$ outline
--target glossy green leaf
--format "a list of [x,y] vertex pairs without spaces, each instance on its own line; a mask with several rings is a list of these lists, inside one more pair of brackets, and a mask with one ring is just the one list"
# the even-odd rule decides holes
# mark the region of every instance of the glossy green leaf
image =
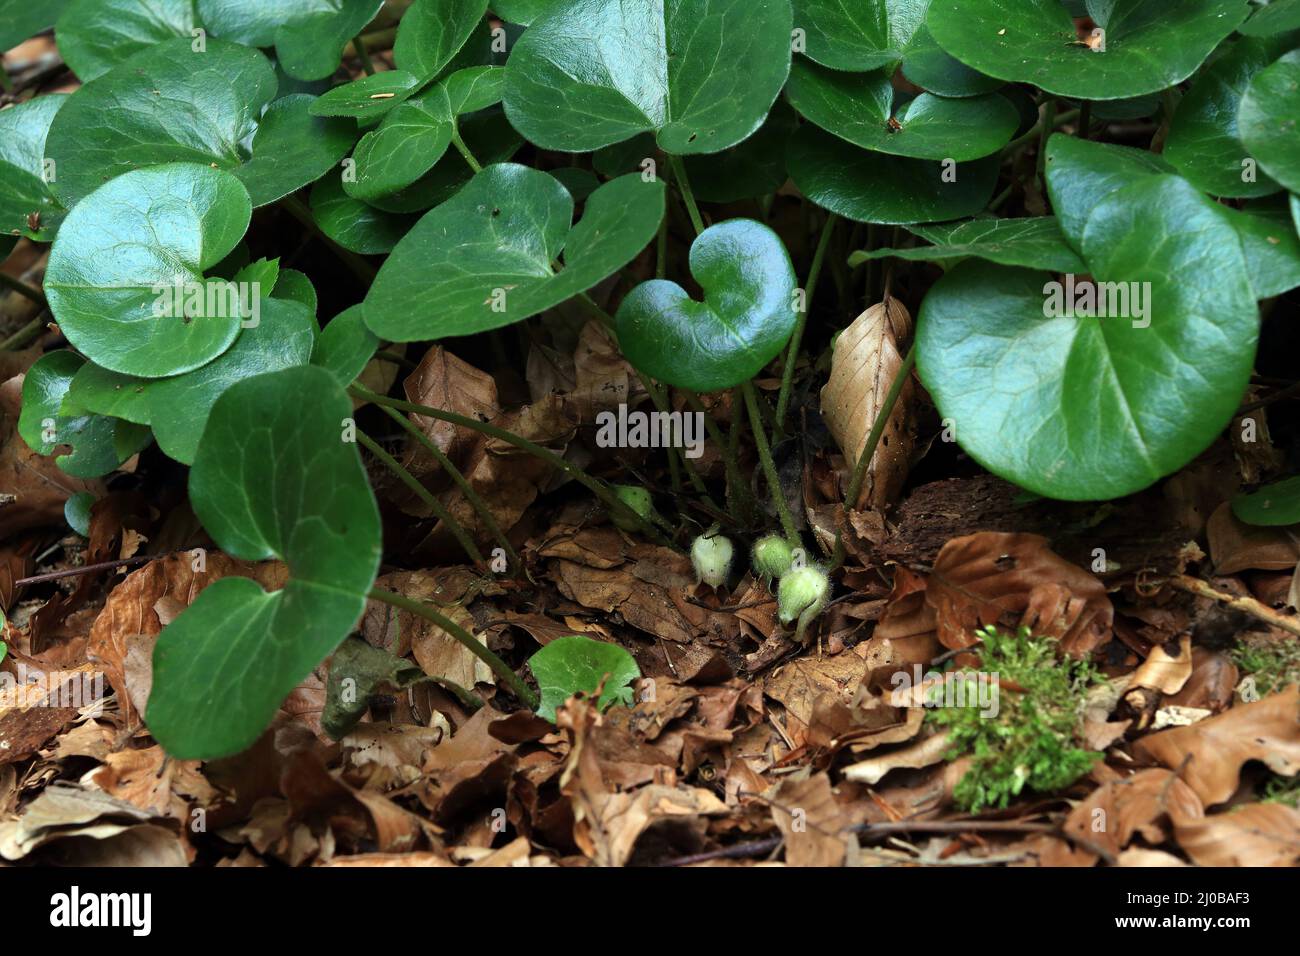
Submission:
[[973,216],[989,203],[996,183],[999,161],[995,155],[968,163],[950,164],[891,156],[886,154],[862,150],[817,128],[804,126],[788,141],[787,162],[792,180],[805,197],[820,206],[856,221],[890,224],[904,224],[941,221]]
[[206,52],[193,52],[188,39],[175,39],[141,51],[111,71],[81,87],[53,120],[46,143],[46,155],[57,162],[57,176],[50,186],[55,196],[69,209],[111,178],[138,168],[173,162],[201,163],[232,171],[250,160],[249,150],[262,110],[273,100],[276,90],[275,74],[265,56],[257,51],[216,39],[207,40]]
[[376,15],[382,6],[382,0],[197,0],[200,18],[214,36],[251,46],[268,47],[274,45],[281,65],[289,76],[302,80],[315,80],[330,76],[339,67],[343,49]]
[[1050,216],[1012,219],[991,218],[909,226],[907,230],[932,244],[915,248],[883,248],[852,253],[848,264],[853,267],[872,259],[892,257],[906,260],[938,262],[973,257],[1004,265],[1049,270],[1055,272],[1083,273],[1087,271],[1082,261],[1066,241],[1055,218]]
[[318,297],[315,289],[309,278],[301,271],[290,269],[282,269],[278,278],[272,296],[279,300],[299,303],[306,306],[313,317],[317,315]]
[[[64,506],[65,519],[70,527],[76,532],[84,537],[90,537],[90,513],[96,499],[92,493],[85,491],[81,491],[69,497]],[[4,654],[0,654],[1,661]]]
[[905,50],[902,71],[906,79],[928,91],[941,96],[956,97],[977,96],[989,93],[1004,85],[1002,80],[984,75],[955,59],[940,47],[927,27],[923,23],[912,37]]
[[[778,99],[758,132],[739,144],[719,153],[687,156],[683,161],[695,196],[700,201],[725,203],[774,193],[788,178],[785,159],[787,143],[797,125],[797,118],[793,110],[783,99]],[[649,144],[652,152],[654,146],[652,138]]]
[[642,676],[637,663],[629,652],[617,644],[595,640],[584,636],[572,635],[557,638],[548,643],[530,658],[529,665],[541,691],[541,702],[537,713],[551,722],[556,719],[556,709],[577,693],[593,694],[604,683],[597,705],[602,711],[617,702],[629,706],[634,702],[631,683]]
[[966,161],[989,155],[1009,142],[1018,124],[1018,114],[1009,101],[996,94],[960,99],[943,98],[926,93],[897,103],[890,75],[885,71],[861,74],[838,72],[798,59],[792,67],[786,96],[798,112],[822,128],[851,143],[873,151],[922,159]]
[[247,577],[226,577],[211,584],[161,633],[153,656],[153,686],[145,718],[151,734],[173,757],[208,759],[235,753],[251,745],[268,725],[282,699],[347,636],[361,615],[382,554],[378,509],[355,444],[342,440],[353,406],[342,388],[327,371],[305,365],[257,376],[232,385],[212,407],[188,484],[193,509],[221,551],[246,561],[279,558],[287,563],[290,577],[283,589],[269,594]]
[[1247,16],[1250,8],[1246,0],[1117,0],[1104,11],[1104,52],[1079,38],[1068,10],[1057,0],[932,0],[926,24],[940,46],[950,54],[978,72],[1010,81],[1029,83],[1056,94],[1093,100],[1123,99],[1161,90],[1186,79]]
[[[583,218],[572,228],[573,200],[563,185],[547,174],[514,163],[488,166],[450,200],[430,212],[401,240],[383,265],[364,302],[366,324],[377,334],[392,341],[410,341],[468,334],[510,324],[554,306],[587,289],[627,264],[654,238],[664,212],[664,188],[661,181],[644,182],[636,173],[606,183],[588,198]],[[563,268],[557,271],[551,265],[563,252]]]
[[394,61],[397,67],[413,74],[423,80],[435,76],[445,69],[466,45],[487,10],[489,0],[416,0],[402,17],[394,46]]
[[87,197],[69,213],[53,246],[43,286],[51,308],[67,340],[98,365],[127,374],[156,378],[179,373],[207,363],[228,348],[238,333],[241,316],[231,313],[229,297],[191,294],[203,281],[204,270],[219,262],[242,238],[251,217],[251,204],[244,186],[227,172],[193,164],[170,164],[133,171],[115,178]]
[[175,460],[185,464],[193,463],[211,410],[221,395],[235,383],[264,373],[308,364],[316,340],[312,312],[301,303],[265,298],[259,301],[256,326],[243,329],[233,345],[215,360],[184,374],[150,382],[145,394],[155,439],[162,451]]
[[[51,242],[66,214],[62,205],[54,198],[46,181],[51,177],[57,178],[57,166],[47,166],[45,162],[45,146],[49,130],[56,114],[70,99],[65,95],[50,93],[0,111],[0,232],[9,235],[15,232],[33,240]],[[39,215],[38,228],[32,230],[30,216],[34,213]]]
[[346,249],[361,254],[382,254],[390,252],[418,219],[414,214],[389,213],[349,196],[344,190],[340,175],[327,175],[315,184],[311,193],[310,203],[314,220],[325,235]]
[[309,111],[315,98],[307,94],[293,94],[275,100],[261,117],[252,145],[252,159],[232,171],[247,187],[254,207],[267,205],[319,179],[338,165],[351,149],[356,137],[356,131],[352,124],[341,118],[314,117]]
[[789,0],[647,0],[638,4],[612,0],[575,0],[534,21],[515,45],[506,68],[505,109],[512,124],[530,141],[544,148],[575,152],[591,151],[651,130],[656,133],[660,147],[672,154],[714,153],[740,142],[759,128],[786,80],[790,67],[791,19]]
[[492,11],[507,22],[527,26],[536,19],[563,5],[569,0],[494,0],[491,4]]
[[54,26],[69,0],[40,0],[36,2],[29,0],[0,0],[0,51],[7,51],[44,30]]
[[344,386],[350,385],[361,373],[378,348],[380,339],[364,324],[362,305],[354,305],[333,318],[324,328],[317,339],[310,358],[311,364],[327,369]]
[[1278,295],[1300,286],[1300,237],[1296,233],[1287,203],[1281,195],[1253,201],[1236,210],[1229,207],[1219,207],[1221,214],[1238,231],[1247,265],[1248,273],[1257,298],[1262,299]]
[[793,0],[795,29],[803,29],[806,49],[800,51],[816,62],[834,69],[850,71],[866,71],[893,64],[902,59],[907,48],[925,21],[929,0]]
[[371,120],[380,118],[401,103],[419,87],[421,81],[411,73],[401,70],[390,70],[363,77],[335,87],[317,98],[310,108],[311,115],[349,117],[361,120]]
[[1278,191],[1280,186],[1261,171],[1253,169],[1254,163],[1237,134],[1237,113],[1242,98],[1253,76],[1273,61],[1282,51],[1276,41],[1263,39],[1241,39],[1227,53],[1205,68],[1179,103],[1161,155],[1196,187],[1214,195],[1228,197],[1262,196]]
[[59,18],[55,33],[58,49],[66,64],[84,83],[98,77],[139,51],[160,42],[180,36],[189,37],[196,26],[193,0],[150,0],[146,4],[136,0],[72,0]]
[[1300,523],[1300,477],[1291,477],[1266,486],[1253,493],[1240,495],[1233,498],[1231,506],[1234,515],[1245,523],[1258,526],[1284,526]]
[[426,92],[407,100],[385,116],[378,128],[363,137],[354,152],[355,177],[343,180],[345,193],[357,199],[374,200],[409,186],[430,170],[448,149],[460,114],[486,108],[500,100],[503,68],[486,66],[459,70]]
[[1239,28],[1242,34],[1253,37],[1272,36],[1294,30],[1300,29],[1300,0],[1271,0],[1266,7],[1257,8],[1251,17]]
[[146,393],[151,380],[114,372],[87,361],[74,375],[63,401],[62,409],[65,414],[95,414],[113,417],[143,425],[151,423]]
[[1068,241],[1077,249],[1081,249],[1083,230],[1089,216],[1097,204],[1118,189],[1145,176],[1172,172],[1173,168],[1157,155],[1131,147],[1099,143],[1057,133],[1049,137],[1046,155],[1046,181],[1053,210]]
[[1295,49],[1255,75],[1241,100],[1237,121],[1241,138],[1262,169],[1292,192],[1300,192],[1300,50]]
[[635,368],[663,382],[705,393],[737,385],[757,374],[785,345],[794,327],[796,278],[787,250],[775,232],[759,222],[736,218],[708,228],[692,244],[689,258],[690,272],[705,293],[703,302],[694,300],[674,281],[656,279],[641,283],[624,298],[615,317],[620,347]]
[[63,401],[74,377],[86,360],[67,349],[44,354],[27,372],[22,387],[22,405],[18,425],[18,433],[31,449],[40,455],[54,455],[59,448],[68,447],[69,451],[56,457],[56,463],[66,474],[81,478],[95,478],[108,474],[148,444],[150,436],[149,428],[99,415],[67,415],[62,410]]
[[1202,451],[1231,419],[1249,379],[1260,322],[1234,232],[1215,212],[1214,204],[1176,176],[1145,177],[1099,201],[1084,233],[1084,257],[1099,281],[1150,283],[1129,300],[1128,315],[1071,316],[1053,292],[1051,274],[968,261],[951,270],[925,296],[918,321],[918,370],[944,418],[952,418],[958,443],[986,468],[1038,494],[1074,500],[1101,499],[1132,493],[1181,467]]

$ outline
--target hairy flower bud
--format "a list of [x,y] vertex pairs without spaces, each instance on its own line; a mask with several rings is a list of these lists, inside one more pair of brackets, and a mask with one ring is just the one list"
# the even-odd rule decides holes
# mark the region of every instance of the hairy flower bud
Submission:
[[711,536],[705,534],[696,538],[691,549],[691,559],[699,579],[704,583],[716,588],[726,580],[730,570],[734,549],[731,541],[724,536],[715,534]]
[[[651,495],[645,488],[629,485],[613,485],[612,489],[616,497],[644,520],[651,521],[654,509]],[[636,531],[640,525],[630,517],[610,508],[610,517],[616,527],[628,532]]]
[[752,567],[756,575],[766,579],[781,578],[791,570],[793,563],[793,549],[786,539],[776,534],[769,534],[755,542],[752,552]]
[[778,590],[778,605],[780,622],[786,625],[798,619],[796,638],[802,640],[807,624],[825,608],[828,602],[831,588],[828,575],[822,568],[812,565],[791,569],[781,578]]

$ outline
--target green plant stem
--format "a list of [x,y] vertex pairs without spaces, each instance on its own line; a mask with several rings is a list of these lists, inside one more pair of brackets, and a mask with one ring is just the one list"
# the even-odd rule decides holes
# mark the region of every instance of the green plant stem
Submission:
[[424,618],[439,627],[451,637],[468,649],[487,665],[515,694],[529,709],[536,710],[540,703],[538,695],[498,656],[484,644],[451,620],[423,603],[392,592],[373,587],[369,593],[370,598],[390,605]]
[[362,37],[358,35],[353,41],[353,45],[356,53],[361,63],[362,68],[366,75],[374,75],[376,72]]
[[485,528],[507,555],[512,569],[518,572],[522,567],[521,560],[486,504],[470,484],[464,475],[450,460],[443,451],[406,416],[400,412],[387,406],[378,406],[429,452],[443,469],[452,479],[481,520]]
[[679,191],[684,201],[694,229],[697,235],[703,232],[705,227],[686,173],[685,167],[680,157],[670,154],[669,159]]
[[468,690],[455,682],[443,677],[426,677],[425,680],[442,688],[450,693],[464,706],[472,712],[480,709],[483,705],[483,701],[474,695]]
[[417,413],[476,431],[505,442],[544,461],[586,487],[613,512],[633,523],[656,542],[667,545],[667,541],[650,522],[643,518],[614,494],[605,483],[591,476],[582,469],[549,449],[488,423],[437,408],[379,395],[355,383],[347,389],[353,396],[378,405],[384,405],[404,411]]
[[768,484],[770,493],[785,535],[792,547],[799,545],[799,537],[789,510],[775,465],[772,458],[752,382],[746,381],[741,387],[748,411],[752,431],[762,467]]
[[475,174],[479,173],[483,168],[481,164],[477,159],[464,141],[460,133],[458,126],[453,125],[452,138],[452,142],[455,147]]
[[356,439],[392,472],[418,497],[427,505],[437,518],[447,525],[461,546],[474,562],[479,565],[484,564],[483,556],[464,528],[431,492],[426,488],[406,469],[366,434],[358,430]]
[[413,371],[418,369],[419,365],[404,356],[389,350],[380,350],[375,352],[375,358],[383,360]]
[[18,348],[26,344],[32,339],[38,336],[45,324],[44,320],[39,317],[32,320],[7,338],[0,342],[0,352]]
[[281,198],[280,205],[332,250],[357,278],[367,287],[373,283],[377,270],[368,262],[356,254],[346,249],[325,235],[316,223],[308,207],[293,194]]
[[668,226],[669,218],[665,212],[660,224],[657,237],[656,260],[656,278],[661,279],[666,278],[667,268],[668,242],[669,234]]
[[48,303],[42,290],[0,270],[0,287],[5,287],[10,289],[42,307],[48,307]]
[[804,288],[803,307],[797,314],[795,326],[791,336],[782,375],[775,415],[774,441],[778,433],[783,433],[798,354],[817,284],[834,227],[840,217],[834,213],[829,213],[818,241]]
[[1055,98],[1049,97],[1044,106],[1044,114],[1041,121],[1042,127],[1040,133],[1036,163],[1037,173],[1040,180],[1045,184],[1046,145],[1055,125],[1057,106]]
[[[870,463],[903,389],[915,365],[916,358],[914,342],[906,354],[877,415],[871,431],[855,466],[845,498],[845,509],[855,508]],[[842,563],[845,553],[842,537],[838,531],[831,563],[832,568],[837,567]]]

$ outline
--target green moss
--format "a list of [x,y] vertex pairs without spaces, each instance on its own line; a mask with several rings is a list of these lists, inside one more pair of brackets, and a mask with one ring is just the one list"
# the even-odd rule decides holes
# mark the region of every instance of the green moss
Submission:
[[1240,669],[1254,678],[1256,694],[1261,697],[1300,682],[1300,640],[1285,639],[1250,643],[1240,641],[1231,652],[1232,659]]
[[981,631],[981,671],[996,676],[1000,689],[996,715],[984,716],[978,707],[947,707],[928,711],[928,718],[948,731],[952,747],[948,759],[972,756],[972,765],[955,789],[954,798],[964,808],[974,813],[986,807],[1004,807],[1026,788],[1047,793],[1069,785],[1087,772],[1102,755],[1078,747],[1077,730],[1087,688],[1097,677],[1090,664],[1057,658],[1054,640],[1031,637],[1027,628],[1012,636],[989,626]]

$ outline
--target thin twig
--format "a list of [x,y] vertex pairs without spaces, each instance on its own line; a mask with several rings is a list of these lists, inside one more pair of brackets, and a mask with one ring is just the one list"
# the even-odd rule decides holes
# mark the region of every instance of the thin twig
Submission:
[[1169,577],[1166,582],[1176,589],[1218,601],[1233,609],[1246,613],[1272,626],[1300,636],[1300,618],[1280,614],[1252,597],[1235,595],[1218,590],[1203,580],[1186,575],[1179,574]]

